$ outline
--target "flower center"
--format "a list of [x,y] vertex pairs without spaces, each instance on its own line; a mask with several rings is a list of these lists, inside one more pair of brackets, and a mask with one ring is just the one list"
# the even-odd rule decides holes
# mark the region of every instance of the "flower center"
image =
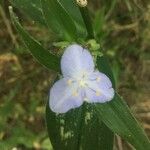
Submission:
[[80,80],[79,83],[80,88],[81,87],[85,87],[86,85],[86,83],[85,78],[84,80]]
[[85,72],[84,71],[81,77],[79,81],[78,79],[79,86],[82,87],[86,87],[87,85],[87,73]]

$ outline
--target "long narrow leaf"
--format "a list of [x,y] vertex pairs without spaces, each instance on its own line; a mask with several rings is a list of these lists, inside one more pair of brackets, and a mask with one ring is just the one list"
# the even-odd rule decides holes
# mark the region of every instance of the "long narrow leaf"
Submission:
[[84,23],[79,9],[77,3],[76,5],[76,1],[74,0],[59,0],[62,5],[70,15],[73,19],[73,20],[83,27],[84,27]]
[[80,12],[78,5],[77,5],[75,0],[59,0],[62,5],[72,18],[75,23],[77,29],[78,35],[81,39],[81,37],[85,38],[87,35],[86,28],[85,30],[85,25]]
[[[102,120],[111,130],[119,135],[130,143],[138,150],[150,150],[150,143],[146,135],[141,127],[131,113],[127,105],[118,94],[116,94],[114,99],[110,102],[109,103],[101,104],[96,105],[97,112]],[[97,62],[98,66],[97,64],[98,69],[105,73],[106,74],[112,79],[113,79],[113,75],[112,75],[110,67],[106,64],[108,64],[105,58],[103,56],[102,58],[98,58]]]
[[79,149],[86,150],[100,150],[98,149],[107,150],[112,150],[113,146],[113,134],[101,121],[97,115],[96,109],[94,105],[86,104],[85,104],[79,108],[72,110],[67,113],[63,115],[58,115],[54,113],[50,110],[49,106],[47,103],[46,114],[46,118],[48,133],[52,144],[54,149],[69,150],[81,150]]
[[61,37],[65,38],[67,40],[71,41],[75,41],[76,39],[77,33],[75,25],[73,21],[69,15],[58,0],[41,0],[42,7],[46,22],[50,29],[51,29],[55,32]]
[[35,21],[43,25],[46,25],[44,18],[42,14],[42,12],[40,0],[10,0],[10,1],[12,4],[14,6],[18,8],[19,8],[20,11],[24,13],[24,14],[28,16]]
[[52,54],[48,51],[43,48],[39,42],[38,42],[25,31],[18,21],[18,20],[14,14],[12,10],[12,7],[10,7],[10,13],[12,21],[17,30],[19,34],[22,38],[24,42],[28,49],[31,53],[36,59],[37,61],[49,69],[50,69],[54,70],[58,72],[60,71],[59,66],[59,60],[56,56]]

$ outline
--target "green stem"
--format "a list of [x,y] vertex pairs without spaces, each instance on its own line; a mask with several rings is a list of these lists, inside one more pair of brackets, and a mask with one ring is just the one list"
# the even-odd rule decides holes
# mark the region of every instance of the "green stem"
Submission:
[[87,30],[88,36],[89,39],[93,39],[94,38],[94,34],[92,25],[90,15],[89,17],[89,12],[87,7],[81,7],[79,6],[80,11],[84,22]]

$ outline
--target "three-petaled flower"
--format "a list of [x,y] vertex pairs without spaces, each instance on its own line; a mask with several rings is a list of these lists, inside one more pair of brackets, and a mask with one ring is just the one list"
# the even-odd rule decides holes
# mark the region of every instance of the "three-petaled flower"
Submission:
[[114,95],[114,89],[112,88],[112,84],[109,78],[104,74],[95,69],[93,58],[89,51],[80,46],[76,44],[69,46],[65,51],[61,59],[61,69],[63,76],[63,78],[57,81],[53,86],[50,91],[49,104],[52,111],[58,113],[64,113],[68,111],[73,108],[76,108],[82,105],[84,101],[88,102],[89,103],[102,103],[107,102],[113,99]]

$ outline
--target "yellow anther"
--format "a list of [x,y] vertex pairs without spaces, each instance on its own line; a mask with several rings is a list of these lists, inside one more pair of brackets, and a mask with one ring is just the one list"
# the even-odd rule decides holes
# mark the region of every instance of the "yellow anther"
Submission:
[[85,87],[86,84],[84,80],[80,80],[79,83],[79,84],[81,87]]
[[100,91],[96,91],[96,96],[100,96],[101,95]]
[[72,84],[72,80],[70,78],[67,82],[68,85]]
[[78,97],[78,95],[77,91],[74,91],[72,95],[76,97],[77,95]]
[[100,77],[97,77],[96,80],[98,83],[100,81]]
[[87,0],[76,0],[77,4],[81,7],[86,7],[88,3]]

